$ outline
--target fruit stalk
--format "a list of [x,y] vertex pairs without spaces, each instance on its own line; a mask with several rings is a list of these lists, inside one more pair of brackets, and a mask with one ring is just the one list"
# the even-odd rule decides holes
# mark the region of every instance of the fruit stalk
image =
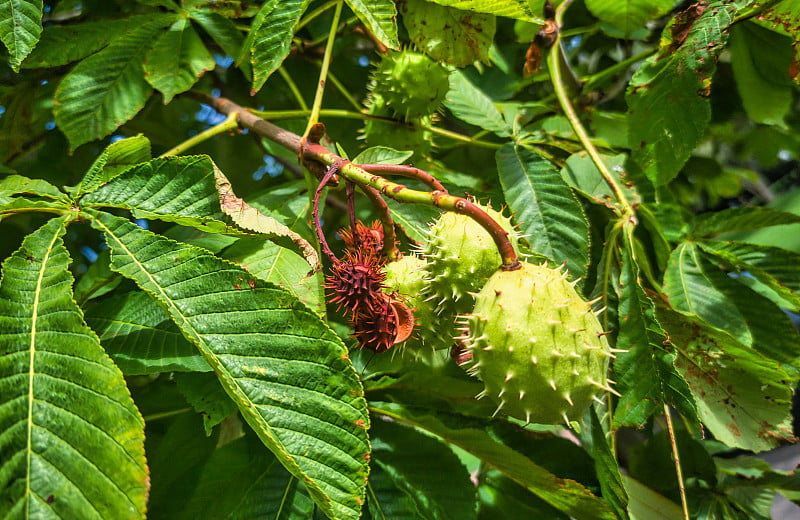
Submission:
[[[519,260],[506,232],[492,217],[465,198],[453,196],[438,190],[427,192],[409,189],[405,186],[369,173],[353,163],[347,162],[342,164],[337,174],[357,184],[375,189],[378,192],[402,203],[410,203],[425,204],[468,216],[473,219],[489,233],[498,248],[502,261],[501,269],[509,271],[519,269]],[[238,112],[238,121],[240,125],[298,154],[305,163],[316,163],[324,168],[344,159],[315,142],[303,143],[300,136],[262,119],[229,99],[211,96],[202,92],[190,91],[185,95],[210,106],[220,113],[227,115],[233,112]]]

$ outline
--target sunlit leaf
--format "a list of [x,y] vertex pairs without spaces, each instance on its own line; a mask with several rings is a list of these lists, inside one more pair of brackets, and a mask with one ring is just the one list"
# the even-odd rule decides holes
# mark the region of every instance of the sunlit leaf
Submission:
[[621,31],[624,36],[630,36],[633,32],[641,29],[648,22],[665,14],[670,11],[675,3],[671,0],[628,0],[620,2],[609,2],[601,0],[587,0],[586,7],[599,19],[610,24]]
[[36,45],[42,32],[42,0],[1,0],[0,5],[0,39],[6,47],[10,58],[9,63],[14,71],[19,71],[20,64]]
[[171,27],[161,35],[147,54],[144,64],[145,77],[148,83],[164,95],[164,104],[168,104],[176,94],[182,93],[192,87],[205,72],[214,68],[215,62],[211,54],[207,49],[197,33],[192,27],[188,19],[182,18],[173,23]]
[[250,60],[253,71],[253,93],[259,91],[271,74],[278,68],[289,53],[292,38],[294,34],[294,28],[311,0],[269,0],[262,7],[252,24],[246,44],[250,48],[242,50],[251,54]]
[[363,502],[369,445],[367,439],[368,418],[362,389],[340,340],[317,316],[288,292],[254,278],[238,266],[220,259],[205,250],[172,241],[144,230],[124,219],[96,211],[91,224],[103,233],[112,251],[112,269],[131,279],[160,302],[183,333],[199,350],[246,421],[289,472],[303,481],[320,509],[332,518],[357,519]]
[[703,422],[716,438],[730,446],[756,451],[771,449],[792,436],[791,415],[791,400],[793,380],[777,363],[762,356],[725,333],[692,318],[660,307],[659,317],[669,333],[670,341],[678,350],[679,355],[676,364],[689,383],[697,402],[698,412]]
[[67,268],[71,260],[62,240],[66,217],[52,219],[26,238],[20,248],[4,262],[0,290],[0,360],[0,474],[0,515],[4,518],[31,518],[144,519],[149,483],[144,454],[144,423],[131,398],[122,375],[102,349],[97,337],[84,323],[82,313],[72,299],[72,276]]
[[501,136],[510,136],[512,129],[506,121],[488,96],[470,82],[461,72],[456,70],[449,75],[450,86],[444,104],[456,117],[466,122],[492,131]]
[[[511,0],[429,0],[437,4],[454,8],[499,16],[505,16],[532,23],[545,23],[541,16],[542,1]],[[533,8],[534,4],[538,7],[538,11]]]
[[142,66],[147,51],[163,27],[172,22],[172,15],[163,15],[153,21],[132,28],[112,41],[107,47],[83,60],[66,75],[59,85],[55,98],[53,112],[57,125],[67,137],[73,150],[86,142],[106,136],[139,112],[144,105],[152,90],[145,80]]
[[588,228],[582,208],[569,187],[552,164],[536,153],[517,145],[505,144],[496,154],[498,172],[507,203],[520,226],[519,230],[530,242],[533,250],[552,259],[559,264],[565,262],[572,277],[579,277],[584,274],[588,260]]
[[393,0],[346,0],[347,4],[350,8],[382,44],[391,49],[399,49],[400,46],[398,41],[396,20],[397,16],[397,11]]

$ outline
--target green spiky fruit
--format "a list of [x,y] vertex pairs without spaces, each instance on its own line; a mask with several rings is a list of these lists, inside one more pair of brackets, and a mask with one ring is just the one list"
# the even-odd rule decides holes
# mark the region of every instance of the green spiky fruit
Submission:
[[[399,150],[414,151],[416,159],[426,155],[433,149],[433,133],[423,128],[431,125],[433,121],[433,116],[423,116],[407,122],[372,119],[367,120],[364,129],[364,137],[368,146],[385,146]],[[391,111],[386,107],[386,103],[382,96],[374,93],[369,98],[368,114],[388,118],[392,117]]]
[[449,73],[447,69],[421,53],[405,50],[401,52],[393,52],[383,58],[373,74],[372,92],[383,97],[387,108],[396,116],[408,121],[433,114],[442,103],[449,88]]
[[384,284],[388,292],[396,292],[400,300],[404,302],[414,313],[417,331],[403,344],[409,348],[415,349],[427,345],[427,338],[435,336],[432,322],[433,310],[432,305],[424,299],[423,295],[425,283],[425,277],[424,273],[425,261],[417,256],[413,255],[408,255],[397,261],[388,263],[385,268],[386,279]]
[[527,422],[554,424],[576,420],[583,416],[595,396],[609,388],[606,375],[611,354],[603,329],[588,303],[579,295],[560,270],[522,262],[522,268],[514,271],[497,271],[477,295],[473,312],[466,319],[464,344],[473,357],[468,363],[469,370],[485,382],[485,394],[498,403],[498,409],[511,416]]
[[[469,312],[472,307],[473,299],[469,294],[479,291],[486,281],[500,266],[502,259],[492,238],[486,230],[471,217],[450,212],[441,215],[431,227],[429,237],[423,248],[423,254],[426,259],[426,285],[424,290],[425,298],[435,306],[437,322],[434,326],[441,340],[436,343],[439,348],[450,347],[456,334],[455,317]],[[508,234],[514,248],[518,246],[518,236],[509,218],[488,206],[476,205],[487,212]]]

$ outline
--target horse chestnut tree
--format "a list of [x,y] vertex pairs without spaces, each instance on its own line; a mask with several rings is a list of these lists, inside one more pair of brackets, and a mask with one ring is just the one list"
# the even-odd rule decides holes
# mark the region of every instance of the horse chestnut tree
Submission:
[[796,472],[769,466],[760,452],[790,453],[796,441],[791,401],[800,376],[800,209],[797,93],[800,10],[795,1],[414,0],[167,0],[103,1],[1,0],[0,5],[0,225],[3,231],[0,289],[0,517],[11,519],[383,518],[784,519],[799,498]]

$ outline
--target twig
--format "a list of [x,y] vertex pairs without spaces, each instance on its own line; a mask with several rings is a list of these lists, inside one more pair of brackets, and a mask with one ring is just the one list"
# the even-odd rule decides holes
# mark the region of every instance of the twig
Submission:
[[[570,100],[563,83],[561,72],[560,56],[558,50],[561,40],[561,33],[557,30],[555,40],[548,56],[547,61],[552,83],[560,105],[578,138],[602,176],[611,189],[622,209],[618,213],[623,217],[628,218],[635,222],[635,213],[622,188],[618,183],[603,161],[594,145],[591,141],[576,112]],[[570,5],[572,0],[565,0],[556,10],[554,21],[557,29],[560,27],[565,10]]]
[[672,421],[670,413],[669,406],[665,403],[664,408],[670,439],[679,487],[684,516],[685,520],[690,520],[686,493],[678,449]]
[[[484,227],[493,239],[502,258],[502,269],[507,270],[515,270],[520,268],[519,260],[506,232],[492,217],[468,200],[439,191],[427,192],[409,189],[405,186],[368,173],[353,163],[347,162],[341,165],[339,175],[356,183],[376,189],[378,192],[402,203],[413,203],[429,205],[468,216]],[[300,136],[288,131],[260,118],[229,99],[215,97],[196,91],[190,91],[187,96],[211,106],[220,113],[227,114],[238,112],[239,124],[288,149],[302,155],[304,162],[315,162],[324,167],[343,160],[340,156],[313,142],[302,145]]]
[[196,135],[180,143],[160,156],[161,157],[173,156],[178,155],[202,142],[215,136],[238,128],[237,116],[237,112],[230,112],[224,121],[203,131]]
[[340,0],[336,5],[323,59],[314,100],[306,129],[303,137],[307,137],[313,126],[318,122],[319,114],[321,108],[328,71],[332,55],[333,45],[342,9],[343,0]]
[[359,167],[370,173],[383,175],[392,174],[415,179],[420,181],[433,189],[447,193],[447,191],[438,180],[425,171],[408,165],[371,164],[359,164]]

